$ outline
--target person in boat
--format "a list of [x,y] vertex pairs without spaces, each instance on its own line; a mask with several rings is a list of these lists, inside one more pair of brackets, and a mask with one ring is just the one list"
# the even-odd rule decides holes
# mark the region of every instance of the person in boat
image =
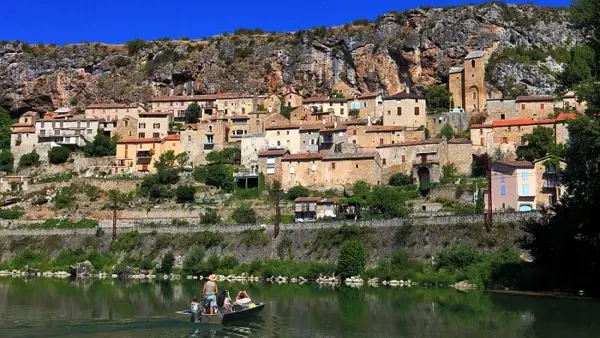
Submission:
[[191,303],[190,307],[191,321],[193,322],[197,322],[195,321],[199,320],[200,314],[200,305],[196,296],[194,296]]
[[229,294],[229,290],[226,289],[221,292],[217,298],[217,304],[219,307],[223,307],[223,308],[226,312],[230,312],[232,309],[232,301]]
[[217,301],[218,287],[216,281],[216,274],[212,274],[208,277],[208,281],[204,283],[203,287],[204,303],[205,307],[208,307],[208,314],[214,314],[218,312]]
[[236,296],[235,303],[238,305],[246,307],[251,301],[251,298],[249,293],[245,290],[240,290]]

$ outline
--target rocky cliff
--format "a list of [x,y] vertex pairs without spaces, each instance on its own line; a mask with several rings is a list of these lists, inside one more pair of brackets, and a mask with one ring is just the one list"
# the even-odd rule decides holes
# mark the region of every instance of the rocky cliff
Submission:
[[[304,94],[326,91],[340,79],[363,91],[384,90],[391,94],[408,87],[419,91],[430,85],[446,82],[448,68],[458,64],[470,50],[486,48],[496,56],[486,78],[491,88],[510,93],[513,86],[530,93],[552,92],[555,88],[554,78],[564,60],[548,51],[571,46],[580,40],[580,34],[569,27],[567,10],[530,6],[516,6],[492,3],[459,7],[417,9],[402,13],[394,12],[383,15],[374,22],[359,21],[341,27],[327,28],[322,27],[293,33],[256,34],[251,31],[194,41],[185,39],[172,41],[132,42],[125,45],[107,45],[99,43],[84,43],[63,46],[45,45],[29,45],[17,42],[0,42],[0,105],[17,115],[30,109],[41,111],[72,104],[80,108],[92,102],[103,101],[145,102],[154,94],[213,93],[218,91],[281,92],[289,83]],[[515,60],[502,53],[508,49],[517,54],[535,49],[542,57]]]

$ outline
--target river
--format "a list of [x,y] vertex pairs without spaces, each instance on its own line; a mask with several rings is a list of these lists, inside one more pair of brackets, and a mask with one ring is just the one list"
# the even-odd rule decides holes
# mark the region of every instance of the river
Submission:
[[199,282],[158,282],[146,283],[105,280],[75,282],[66,280],[5,278],[0,280],[0,337],[228,337],[435,337],[600,337],[600,301],[494,294],[478,292],[466,294],[450,289],[364,287],[359,289],[322,287],[315,285],[222,284],[234,293],[241,288],[247,289],[255,300],[265,300],[266,306],[260,317],[251,321],[225,325],[190,324],[185,316],[177,315],[176,311],[188,308],[190,299],[200,291]]

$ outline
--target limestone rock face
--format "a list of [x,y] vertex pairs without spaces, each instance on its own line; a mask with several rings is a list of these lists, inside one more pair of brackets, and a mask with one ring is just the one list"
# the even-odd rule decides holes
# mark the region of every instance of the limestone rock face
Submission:
[[[486,48],[497,53],[506,47],[536,48],[569,47],[581,40],[581,34],[569,27],[566,10],[520,5],[494,4],[460,6],[459,7],[418,9],[400,13],[388,13],[371,23],[288,33],[218,36],[199,41],[150,41],[132,51],[125,46],[88,43],[60,46],[28,45],[16,42],[0,42],[0,104],[17,116],[30,109],[41,112],[72,104],[80,110],[89,103],[102,101],[147,102],[154,94],[200,94],[230,91],[244,91],[254,93],[281,93],[289,83],[303,95],[326,92],[340,80],[362,91],[382,90],[393,94],[408,87],[418,92],[431,85],[446,82],[449,68],[459,64],[469,51]],[[562,67],[560,61],[549,56],[545,60],[525,63],[499,59],[486,77],[491,91],[504,91],[503,86],[523,83],[530,94],[553,92],[556,86],[553,81],[556,71]]]

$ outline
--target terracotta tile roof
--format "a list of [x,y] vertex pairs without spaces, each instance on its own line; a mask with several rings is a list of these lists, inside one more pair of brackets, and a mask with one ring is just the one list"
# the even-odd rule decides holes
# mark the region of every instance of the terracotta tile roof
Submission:
[[323,124],[321,123],[307,123],[305,124],[301,124],[300,127],[300,131],[309,131],[320,130],[323,126]]
[[129,138],[127,139],[123,139],[118,141],[117,143],[120,144],[129,144],[148,143],[160,143],[161,141],[161,139],[155,138]]
[[380,94],[377,92],[366,92],[368,93],[364,93],[358,96],[358,99],[364,99],[375,98]]
[[299,129],[300,127],[299,125],[295,125],[289,124],[287,125],[271,126],[267,126],[266,125],[265,130],[280,130],[295,129]]
[[368,119],[366,118],[356,118],[358,119],[348,120],[343,123],[348,126],[353,125],[367,125],[368,123]]
[[267,149],[269,150],[264,150],[259,152],[258,155],[259,157],[272,156],[282,156],[289,152],[285,149]]
[[251,98],[254,96],[251,94],[245,93],[227,92],[225,93],[219,93],[215,96],[217,96],[217,99],[227,99],[246,98]]
[[555,100],[554,96],[548,95],[538,95],[534,96],[521,96],[517,97],[516,102],[552,102]]
[[247,113],[250,115],[254,115],[267,114],[270,112],[266,111],[260,111],[256,110],[258,111],[254,111]]
[[317,203],[319,204],[336,203],[337,203],[341,200],[340,199],[339,197],[331,197],[333,198],[328,198],[322,199],[322,200]]
[[537,119],[537,120],[530,118],[524,118],[520,119],[500,120],[493,121],[492,124],[493,128],[500,127],[515,126],[532,125],[553,124],[557,121],[554,119]]
[[448,144],[471,144],[471,141],[469,139],[465,138],[454,138],[449,140],[448,139]]
[[320,160],[322,159],[327,155],[323,153],[298,153],[296,154],[288,154],[283,157],[282,161],[292,161],[311,160]]
[[369,159],[374,158],[377,156],[377,152],[358,152],[356,153],[334,153],[326,155],[324,159],[322,160],[346,160],[365,159]]
[[470,127],[470,129],[478,129],[487,128],[491,128],[494,126],[491,124],[472,124]]
[[180,139],[180,134],[170,134],[166,136],[164,140],[167,141],[179,141]]
[[432,138],[434,139],[430,139],[418,141],[405,142],[401,143],[387,144],[381,145],[377,145],[377,148],[387,148],[396,147],[415,146],[419,145],[438,144],[444,141],[440,138]]
[[326,125],[325,128],[320,129],[319,132],[322,133],[336,132],[348,130],[346,126],[342,124],[338,124],[337,128],[330,125]]
[[366,132],[391,132],[404,131],[406,127],[402,126],[369,126],[366,128]]
[[563,121],[569,119],[575,119],[577,118],[577,114],[573,113],[561,113],[557,116],[556,120],[559,121]]
[[330,99],[328,97],[324,96],[314,96],[312,97],[311,97],[303,99],[303,103],[317,103],[326,102]]
[[299,197],[295,199],[294,202],[317,202],[321,200],[321,198],[319,197]]
[[140,112],[139,115],[142,116],[166,116],[170,114],[169,112]]
[[86,107],[86,109],[106,108],[134,108],[138,106],[134,105],[131,105],[120,103],[95,103]]
[[32,124],[28,123],[15,123],[10,126],[11,127],[26,127],[33,126]]
[[29,128],[23,128],[16,130],[10,132],[13,134],[30,133],[35,133],[36,131],[35,127],[31,127]]
[[403,91],[393,95],[384,97],[383,99],[386,100],[405,99],[425,99],[425,97],[421,95],[419,95],[415,93],[407,93]]
[[159,96],[155,97],[150,100],[152,102],[158,102],[191,101],[209,101],[218,99],[216,94],[210,94],[208,95],[200,95],[184,96],[186,95],[180,96]]
[[517,161],[503,160],[501,161],[496,161],[495,164],[501,164],[517,168],[533,168],[534,166],[535,165],[531,162],[527,161]]

